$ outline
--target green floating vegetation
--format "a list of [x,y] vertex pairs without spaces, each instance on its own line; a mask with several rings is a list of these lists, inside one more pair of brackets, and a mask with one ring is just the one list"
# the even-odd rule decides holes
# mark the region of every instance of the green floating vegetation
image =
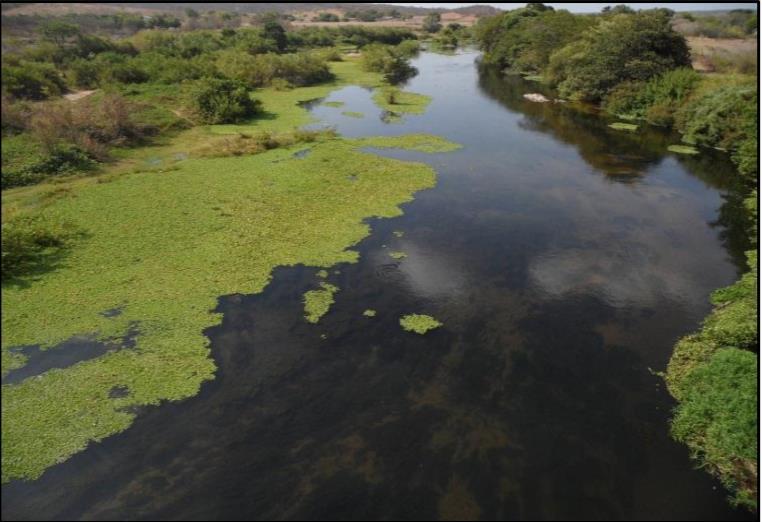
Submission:
[[397,251],[390,251],[388,255],[394,259],[399,260],[407,257],[407,254],[403,252]]
[[323,282],[320,290],[312,290],[305,293],[304,298],[305,317],[308,322],[317,323],[323,315],[327,313],[334,301],[333,295],[340,289],[334,285]]
[[357,118],[364,118],[364,114],[360,112],[352,111],[343,111],[341,114],[348,117]]
[[695,147],[687,145],[668,145],[668,151],[681,154],[685,154],[692,155],[699,154],[699,151]]
[[[221,314],[213,312],[219,295],[260,293],[269,282],[274,267],[298,265],[329,267],[342,262],[357,262],[358,252],[348,249],[370,233],[366,218],[401,216],[400,204],[411,200],[415,192],[435,185],[435,172],[429,165],[386,158],[357,150],[373,140],[334,140],[314,144],[307,157],[292,159],[293,149],[283,148],[249,156],[186,159],[169,173],[141,172],[75,180],[65,185],[72,190],[39,206],[39,193],[50,188],[43,185],[16,189],[2,198],[16,209],[32,209],[44,219],[67,224],[83,232],[55,270],[28,277],[23,284],[4,285],[2,295],[2,368],[18,367],[24,362],[8,351],[10,347],[39,344],[46,350],[76,335],[90,335],[100,340],[123,338],[131,323],[139,326],[135,349],[114,352],[62,369],[54,369],[16,384],[2,386],[2,480],[38,478],[47,467],[60,463],[89,444],[126,429],[133,422],[135,407],[195,396],[203,382],[214,377],[215,368],[203,330],[220,322]],[[398,137],[393,146],[418,148],[421,137]],[[449,151],[457,147],[445,140],[428,137],[423,140]],[[125,386],[131,391],[126,397],[108,397],[114,386]],[[122,314],[107,319],[100,312],[119,306]],[[362,164],[362,176],[348,180]]]
[[417,333],[422,335],[431,330],[439,327],[443,324],[432,317],[428,315],[414,314],[404,315],[400,320],[400,324],[403,329]]
[[528,81],[539,82],[543,82],[544,78],[540,75],[535,75],[529,74],[523,76],[523,79]]
[[423,114],[431,101],[432,97],[412,92],[402,91],[393,87],[377,89],[373,96],[373,100],[377,106],[387,111],[398,114]]
[[337,108],[341,107],[345,105],[345,103],[340,101],[326,101],[328,102],[323,102],[322,105]]
[[317,277],[322,278],[327,278],[329,274],[328,273],[325,269],[320,269],[316,274]]
[[375,310],[371,309],[367,309],[363,312],[363,316],[368,317],[375,317],[377,313]]
[[362,147],[391,148],[399,148],[421,152],[430,153],[450,152],[458,149],[462,147],[461,145],[437,136],[428,134],[409,134],[398,136],[382,136],[358,138],[351,140],[356,145]]
[[400,238],[404,236],[404,231],[393,231],[393,234],[398,238]]
[[634,131],[638,129],[638,125],[629,123],[621,122],[617,122],[609,124],[609,127],[618,130]]

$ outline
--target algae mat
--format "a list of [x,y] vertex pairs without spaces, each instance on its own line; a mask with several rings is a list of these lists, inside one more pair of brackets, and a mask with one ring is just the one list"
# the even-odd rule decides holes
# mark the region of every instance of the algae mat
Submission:
[[[10,347],[37,344],[49,349],[76,335],[90,335],[102,340],[120,338],[134,325],[139,331],[134,349],[117,351],[62,369],[56,369],[2,388],[2,480],[37,477],[50,466],[85,448],[88,444],[128,428],[134,417],[134,407],[190,397],[216,372],[203,330],[220,322],[220,314],[212,312],[220,295],[261,292],[275,267],[301,264],[323,267],[357,260],[358,254],[349,248],[371,232],[363,220],[370,217],[393,217],[401,214],[400,204],[411,200],[415,192],[435,185],[435,172],[429,165],[386,158],[357,150],[360,146],[397,147],[429,152],[450,151],[458,146],[434,136],[418,135],[389,138],[337,139],[312,145],[308,157],[292,160],[293,149],[281,149],[253,156],[185,160],[173,171],[125,174],[106,182],[85,185],[40,210],[45,218],[68,223],[84,233],[57,269],[2,289],[3,372],[24,364],[23,358],[8,352]],[[120,315],[102,313],[119,308]],[[113,395],[115,389],[129,391]]]

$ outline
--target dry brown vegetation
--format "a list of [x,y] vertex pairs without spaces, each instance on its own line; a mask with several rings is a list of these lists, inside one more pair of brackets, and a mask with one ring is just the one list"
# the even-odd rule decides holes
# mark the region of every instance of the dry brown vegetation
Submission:
[[705,72],[738,72],[748,74],[756,73],[758,41],[756,38],[712,38],[700,36],[688,36],[687,40],[691,50],[693,68],[698,71]]

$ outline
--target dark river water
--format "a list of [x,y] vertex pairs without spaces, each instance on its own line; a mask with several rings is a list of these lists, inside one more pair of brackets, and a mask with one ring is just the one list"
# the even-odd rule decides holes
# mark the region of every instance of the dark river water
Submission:
[[[220,297],[223,324],[207,331],[219,372],[195,398],[143,410],[130,430],[94,445],[32,482],[15,482],[1,488],[4,519],[472,519],[752,519],[751,515],[731,508],[719,483],[692,465],[686,448],[669,439],[668,420],[673,403],[656,373],[665,369],[675,340],[696,328],[710,309],[708,294],[736,279],[744,246],[738,217],[741,194],[723,183],[733,168],[721,153],[687,157],[665,151],[680,138],[651,128],[632,134],[608,128],[609,119],[559,103],[537,104],[521,98],[538,85],[477,70],[475,52],[452,56],[424,53],[414,62],[421,72],[407,87],[434,98],[426,114],[386,124],[367,89],[347,86],[327,98],[347,103],[343,107],[313,106],[316,117],[348,136],[429,132],[463,144],[463,150],[440,155],[384,150],[388,156],[429,162],[439,174],[437,187],[418,193],[399,218],[371,221],[373,233],[358,245],[360,262],[335,266],[327,280],[341,288],[329,313],[315,326],[303,320],[302,294],[316,286],[315,267],[280,268],[263,294]],[[423,336],[401,330],[398,320],[405,313],[431,314],[445,325]],[[388,257],[392,249],[408,254],[401,262]],[[341,111],[362,111],[364,118],[346,117]],[[378,310],[375,319],[361,316],[367,308]]]

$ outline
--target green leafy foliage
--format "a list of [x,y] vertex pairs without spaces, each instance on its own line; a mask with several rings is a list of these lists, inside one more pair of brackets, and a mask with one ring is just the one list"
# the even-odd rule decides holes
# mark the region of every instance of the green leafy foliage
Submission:
[[231,123],[239,122],[254,117],[260,110],[260,104],[251,98],[245,85],[238,81],[206,78],[198,81],[190,95],[190,102],[194,111],[201,121],[208,124]]
[[556,11],[551,8],[543,9],[531,7],[509,11],[499,16],[482,18],[475,27],[474,36],[484,53],[484,63],[520,71],[542,72],[547,66],[550,56],[553,52],[578,39],[580,34],[597,22],[593,17],[573,15],[567,11]]
[[39,217],[23,217],[10,220],[2,224],[2,278],[4,284],[11,280],[36,272],[40,272],[51,266],[69,244],[75,235],[69,227],[54,222],[46,221]]
[[15,98],[35,100],[42,100],[54,96],[58,96],[66,91],[66,86],[63,78],[53,65],[48,63],[42,63],[21,61],[14,65],[2,65],[2,92]]
[[623,82],[610,91],[604,100],[603,107],[609,112],[631,118],[642,118],[655,125],[671,126],[673,122],[673,115],[686,101],[700,82],[700,76],[690,68],[677,68],[663,73],[646,82]]
[[684,37],[673,30],[670,24],[670,15],[663,10],[658,9],[630,14],[619,14],[601,20],[599,24],[585,31],[578,39],[554,53],[551,57],[547,75],[553,85],[557,86],[561,95],[573,99],[601,101],[617,84],[628,81],[646,81],[668,70],[690,65],[689,50]]
[[689,143],[725,148],[731,151],[733,159],[737,163],[742,174],[749,176],[757,176],[758,140],[758,119],[757,108],[758,91],[755,85],[731,85],[717,87],[689,101],[677,112],[675,117],[678,129],[684,134],[684,140]]
[[296,53],[279,55],[274,53],[259,54],[254,56],[233,50],[220,53],[215,64],[220,73],[228,78],[240,81],[246,84],[249,88],[253,88],[272,85],[276,79],[280,79],[294,86],[307,86],[329,81],[333,76],[325,58],[313,53]]
[[757,479],[756,462],[758,450],[757,400],[758,357],[750,351],[733,348],[717,350],[707,361],[688,374],[682,384],[683,392],[672,422],[672,433],[677,440],[688,445],[695,457],[721,478],[726,487],[735,492],[735,502],[756,509],[756,496],[753,492]]
[[430,13],[425,16],[422,24],[422,28],[424,32],[431,33],[436,33],[440,31],[442,27],[441,20],[441,14],[437,12],[433,12],[435,13]]
[[413,76],[417,73],[416,69],[410,65],[408,61],[410,50],[406,47],[401,48],[392,46],[377,44],[373,44],[365,47],[362,52],[361,61],[363,67],[366,71],[383,73],[386,82],[394,85],[401,82]]

